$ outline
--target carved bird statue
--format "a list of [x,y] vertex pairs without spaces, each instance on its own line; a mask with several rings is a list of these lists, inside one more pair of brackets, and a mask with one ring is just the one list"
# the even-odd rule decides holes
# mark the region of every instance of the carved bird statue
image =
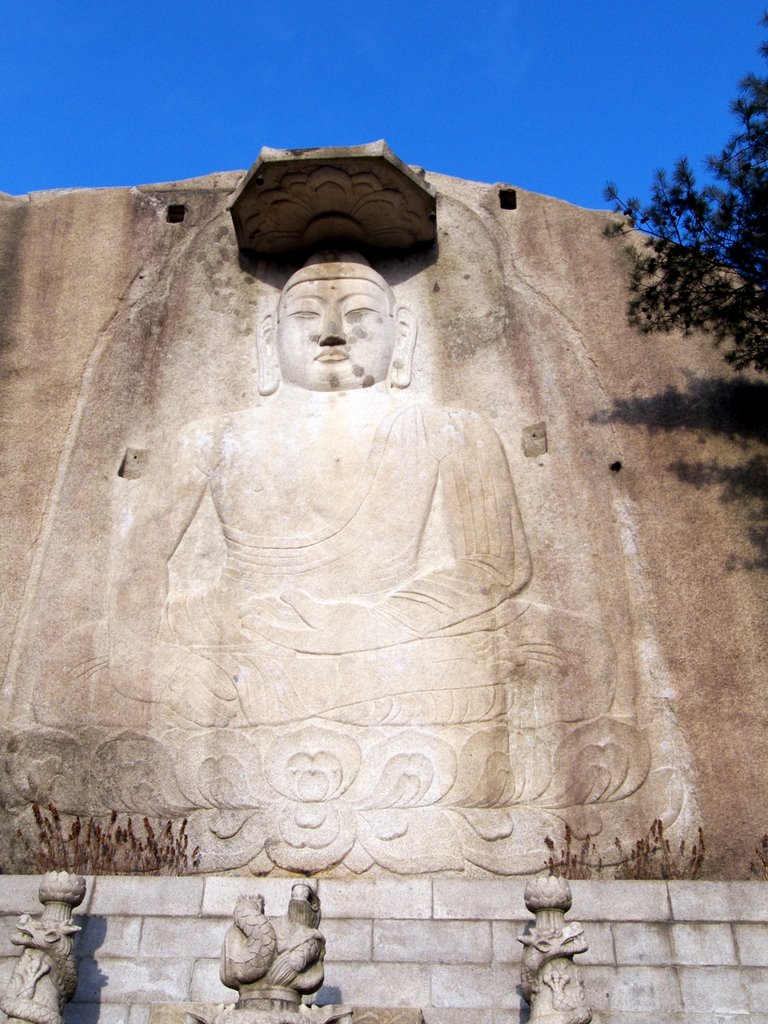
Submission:
[[232,923],[226,934],[220,968],[221,981],[229,987],[235,988],[240,984],[247,984],[260,980],[267,972],[275,957],[277,941],[273,925],[264,913],[264,898],[260,895],[240,895],[235,906]]
[[315,991],[321,986],[323,979],[323,961],[325,950],[325,939],[317,929],[321,916],[319,899],[314,889],[306,883],[296,883],[292,888],[285,924],[281,929],[282,939],[279,950],[264,979],[267,984],[279,987],[293,988],[307,994]]

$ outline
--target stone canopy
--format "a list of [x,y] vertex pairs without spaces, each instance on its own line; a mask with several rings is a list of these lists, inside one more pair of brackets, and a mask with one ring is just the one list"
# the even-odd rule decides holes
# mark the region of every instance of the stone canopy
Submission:
[[430,246],[436,238],[435,189],[397,158],[383,141],[357,147],[331,147],[307,150],[279,150],[263,148],[256,162],[240,182],[228,203],[240,249],[258,256],[297,255],[326,244],[358,246],[380,252],[395,251],[404,252]]
[[203,869],[324,875],[517,874],[542,867],[545,836],[591,836],[609,860],[616,835],[630,846],[659,817],[676,843],[703,825],[712,874],[742,877],[763,831],[768,748],[761,648],[766,629],[765,430],[749,411],[764,401],[765,383],[730,373],[706,339],[640,338],[626,322],[627,260],[622,241],[603,235],[611,214],[579,208],[511,186],[463,181],[407,168],[381,144],[349,151],[264,152],[251,170],[159,185],[0,196],[2,467],[0,562],[5,588],[0,638],[3,667],[0,800],[6,836],[30,827],[32,803],[54,802],[63,816],[130,813],[188,821]]

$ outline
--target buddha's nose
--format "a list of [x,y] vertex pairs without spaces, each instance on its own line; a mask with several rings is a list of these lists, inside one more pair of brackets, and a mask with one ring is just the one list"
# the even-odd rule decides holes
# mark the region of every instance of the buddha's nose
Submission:
[[347,339],[338,321],[330,318],[325,324],[319,340],[320,346],[326,346],[347,345]]

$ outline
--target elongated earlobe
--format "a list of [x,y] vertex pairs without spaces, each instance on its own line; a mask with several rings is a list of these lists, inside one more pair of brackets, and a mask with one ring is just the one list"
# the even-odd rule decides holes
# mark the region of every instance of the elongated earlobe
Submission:
[[397,325],[397,340],[393,354],[390,375],[390,382],[393,387],[402,388],[407,388],[411,381],[414,349],[417,337],[417,323],[416,318],[412,311],[404,306],[395,309],[395,317]]
[[275,328],[274,319],[271,315],[264,318],[260,327],[257,340],[258,360],[258,390],[263,397],[273,394],[279,387],[281,380],[280,370],[274,340]]

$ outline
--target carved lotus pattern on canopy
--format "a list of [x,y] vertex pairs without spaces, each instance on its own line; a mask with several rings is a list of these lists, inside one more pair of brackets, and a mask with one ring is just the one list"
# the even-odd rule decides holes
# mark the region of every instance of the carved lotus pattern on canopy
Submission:
[[258,239],[259,247],[266,250],[300,250],[335,240],[378,249],[409,249],[418,242],[421,219],[419,212],[409,207],[408,199],[403,193],[385,186],[377,175],[371,172],[350,173],[340,168],[327,167],[308,174],[293,171],[285,175],[278,185],[262,194],[259,209],[244,221],[250,238]]
[[261,255],[305,252],[318,247],[340,245],[378,251],[408,251],[431,244],[435,237],[435,190],[416,173],[396,158],[383,142],[347,149],[311,150],[298,154],[266,149],[235,191],[229,204],[240,248]]

